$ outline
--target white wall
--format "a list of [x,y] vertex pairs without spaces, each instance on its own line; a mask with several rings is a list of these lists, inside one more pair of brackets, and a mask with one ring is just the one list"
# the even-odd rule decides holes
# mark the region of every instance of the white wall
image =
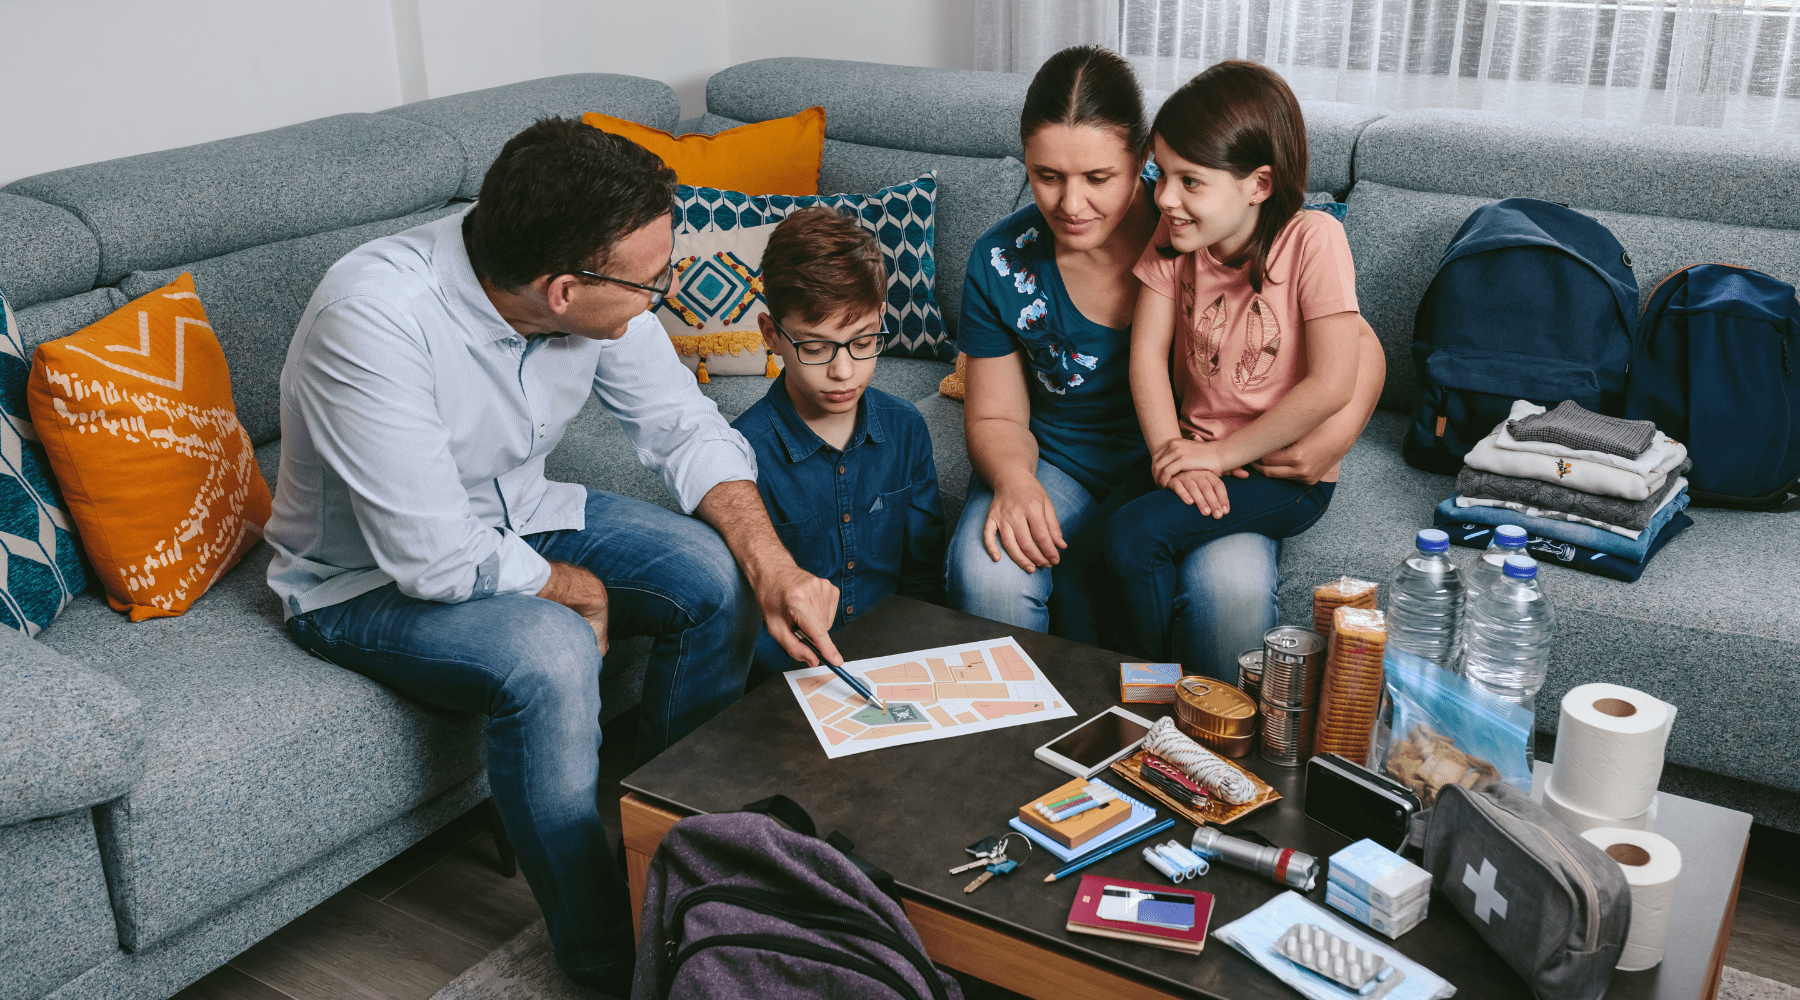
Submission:
[[0,36],[8,39],[0,63],[0,120],[7,126],[0,147],[0,184],[46,170],[243,134],[345,112],[376,111],[407,102],[561,73],[614,72],[660,79],[676,88],[685,118],[703,113],[705,79],[734,63],[772,56],[801,55],[953,68],[972,67],[972,4],[965,0],[887,0],[883,4],[822,0],[308,0],[295,3],[241,0],[0,0]]

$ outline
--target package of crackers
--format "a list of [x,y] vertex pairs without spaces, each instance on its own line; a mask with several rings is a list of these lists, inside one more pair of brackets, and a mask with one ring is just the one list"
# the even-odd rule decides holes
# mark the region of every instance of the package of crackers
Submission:
[[1375,609],[1340,607],[1333,614],[1332,631],[1321,690],[1313,750],[1314,754],[1336,753],[1358,764],[1366,764],[1370,744],[1383,691],[1383,664],[1387,635],[1384,613]]
[[1313,593],[1313,629],[1329,642],[1332,634],[1334,612],[1341,607],[1376,609],[1378,585],[1373,582],[1352,578],[1348,576],[1340,576],[1316,586]]

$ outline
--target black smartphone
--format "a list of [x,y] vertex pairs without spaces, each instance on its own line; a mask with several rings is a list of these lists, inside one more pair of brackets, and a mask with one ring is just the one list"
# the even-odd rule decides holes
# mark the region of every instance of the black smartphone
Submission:
[[1335,754],[1312,756],[1307,765],[1304,810],[1308,817],[1353,841],[1367,838],[1391,850],[1399,851],[1407,838],[1412,817],[1421,809],[1418,798],[1403,785]]

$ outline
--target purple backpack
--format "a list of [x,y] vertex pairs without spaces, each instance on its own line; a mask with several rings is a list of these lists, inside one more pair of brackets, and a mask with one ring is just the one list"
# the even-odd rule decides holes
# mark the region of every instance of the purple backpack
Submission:
[[[809,815],[783,796],[745,807],[780,816],[794,831],[755,811],[696,816],[680,821],[667,834],[653,857],[648,877],[632,1000],[826,996],[854,1000],[963,1000],[956,982],[933,966],[892,891],[890,877],[850,854],[850,842],[835,832],[828,843],[817,838]],[[864,871],[874,871],[891,888],[885,893]]]

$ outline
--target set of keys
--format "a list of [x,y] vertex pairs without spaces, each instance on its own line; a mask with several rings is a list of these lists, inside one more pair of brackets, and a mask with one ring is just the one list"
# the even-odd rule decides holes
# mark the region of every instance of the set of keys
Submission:
[[986,869],[964,888],[964,893],[972,893],[997,875],[1009,874],[1019,866],[1019,860],[1007,858],[1006,841],[1017,836],[1027,846],[1028,852],[1035,849],[1028,839],[1017,833],[1009,833],[1000,838],[988,837],[966,848],[967,852],[974,856],[975,860],[948,870],[951,875],[960,874],[979,867]]

